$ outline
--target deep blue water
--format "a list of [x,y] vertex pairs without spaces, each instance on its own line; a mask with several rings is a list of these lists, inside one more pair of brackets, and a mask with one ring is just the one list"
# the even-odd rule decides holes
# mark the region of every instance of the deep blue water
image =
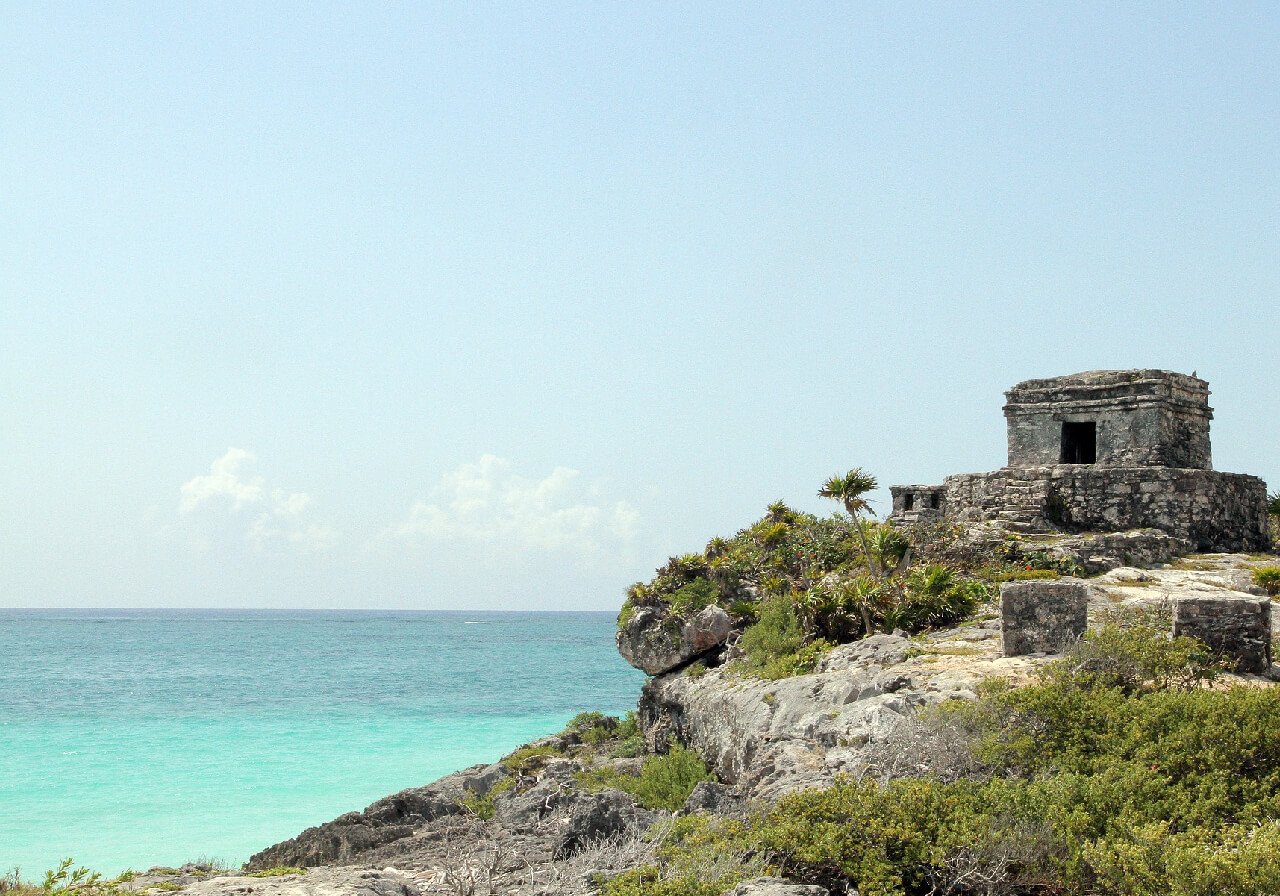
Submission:
[[613,613],[373,612],[348,611],[0,610],[0,872],[17,865],[34,878],[66,855],[106,873],[210,857],[238,864],[258,849],[399,789],[419,785],[476,762],[492,761],[522,742],[559,729],[576,712],[593,709],[619,714],[633,708],[644,676],[624,663],[613,648]]

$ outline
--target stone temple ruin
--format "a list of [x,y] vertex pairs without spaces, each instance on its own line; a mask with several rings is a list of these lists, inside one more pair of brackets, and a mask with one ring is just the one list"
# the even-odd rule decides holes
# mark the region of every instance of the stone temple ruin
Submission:
[[1008,464],[995,472],[949,475],[942,485],[905,485],[892,487],[894,521],[915,522],[948,518],[961,523],[989,523],[1022,533],[1107,532],[1152,528],[1187,541],[1200,552],[1263,551],[1271,548],[1264,481],[1254,476],[1212,470],[1209,430],[1212,413],[1207,382],[1193,376],[1158,370],[1093,371],[1019,383],[1006,393],[1005,413],[1008,429]]

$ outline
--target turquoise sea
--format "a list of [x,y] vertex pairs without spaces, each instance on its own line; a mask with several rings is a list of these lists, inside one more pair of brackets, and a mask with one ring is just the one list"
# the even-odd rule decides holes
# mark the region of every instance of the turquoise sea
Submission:
[[594,709],[618,715],[633,708],[644,676],[624,663],[613,648],[613,613],[86,610],[0,610],[0,872],[19,865],[26,877],[37,877],[65,856],[106,873],[212,858],[238,864],[257,850],[399,789],[420,785],[470,764],[495,760],[524,741],[558,730],[578,711]]

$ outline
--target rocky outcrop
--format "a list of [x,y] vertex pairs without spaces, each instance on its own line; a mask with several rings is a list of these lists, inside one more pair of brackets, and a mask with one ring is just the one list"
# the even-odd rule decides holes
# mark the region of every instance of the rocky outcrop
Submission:
[[715,669],[697,677],[672,673],[652,679],[642,691],[638,716],[651,749],[659,750],[676,740],[697,751],[724,783],[738,785],[753,798],[773,799],[789,791],[827,784],[839,773],[859,773],[867,767],[867,746],[885,741],[917,707],[956,697],[974,698],[978,681],[994,675],[1023,681],[1035,667],[1037,659],[1000,657],[998,620],[993,619],[917,642],[884,633],[832,650],[815,673],[770,682],[739,676],[730,669]]
[[578,799],[570,812],[564,834],[559,838],[554,851],[555,858],[564,858],[595,842],[625,834],[629,832],[638,834],[644,831],[659,817],[659,813],[648,811],[638,806],[634,798],[627,794],[616,790],[606,790],[600,793],[583,795]]
[[642,607],[637,609],[620,629],[617,635],[617,649],[630,664],[652,675],[658,675],[683,666],[723,645],[732,631],[732,623],[727,611],[712,604],[687,619],[671,614],[661,607]]
[[1089,575],[1099,574],[1121,566],[1148,567],[1169,562],[1194,551],[1194,545],[1187,539],[1173,536],[1156,529],[1147,528],[1120,532],[1092,533],[1069,536],[1058,536],[1047,542],[1023,542],[1023,550],[1035,550],[1038,546],[1050,556],[1064,558],[1075,562]]
[[408,789],[377,801],[362,811],[347,813],[331,821],[304,831],[296,837],[274,845],[252,856],[246,866],[249,871],[284,866],[307,867],[350,862],[376,848],[412,835],[415,829],[429,822],[460,812],[462,801],[470,794],[483,795],[502,774],[499,766],[477,765],[441,779],[425,787]]
[[[935,773],[948,781],[974,771],[963,767],[965,752],[914,718],[917,709],[955,698],[973,699],[982,680],[997,677],[1024,684],[1051,655],[1004,657],[1000,621],[993,613],[950,630],[912,638],[882,633],[829,651],[813,673],[770,682],[737,674],[724,643],[733,635],[727,614],[714,607],[676,625],[658,608],[639,608],[619,637],[636,665],[666,669],[646,683],[637,712],[648,747],[657,753],[678,741],[701,755],[719,779],[698,784],[681,811],[743,817],[753,807],[799,789],[829,785],[838,774],[870,775],[881,779]],[[638,772],[643,759],[609,758],[613,746],[590,743],[579,731],[535,741],[537,761],[475,766],[425,787],[406,790],[255,854],[249,867],[330,866],[304,874],[256,879],[222,874],[195,882],[194,873],[173,880],[204,896],[346,896],[423,896],[487,892],[518,896],[588,896],[599,891],[599,880],[654,861],[668,813],[646,810],[620,790],[587,791],[583,771],[606,764],[617,775]],[[1119,605],[1168,608],[1186,600],[1203,624],[1205,602],[1264,606],[1250,570],[1265,561],[1242,554],[1193,557],[1156,569],[1119,568],[1074,587],[1087,595],[1087,619],[1093,624]],[[778,878],[758,878],[728,890],[724,896],[823,896],[827,890]],[[711,655],[723,664],[689,675],[688,664]],[[1260,623],[1248,629],[1253,642],[1267,643]],[[1227,625],[1219,612],[1210,620],[1215,631]],[[1053,593],[1063,585],[1032,584]]]
[[[476,883],[475,893],[492,892],[523,896],[586,893],[594,887],[590,876],[575,870],[578,854],[586,854],[582,864],[601,867],[589,854],[612,842],[641,842],[641,835],[666,814],[641,808],[633,797],[618,790],[586,791],[577,778],[587,768],[606,764],[621,774],[638,769],[639,760],[613,758],[583,746],[577,736],[561,736],[540,740],[533,745],[571,752],[575,755],[545,758],[537,769],[519,774],[501,764],[474,766],[426,787],[405,791],[311,829],[252,856],[247,870],[344,865],[386,869],[389,876],[328,881],[327,875],[260,879],[273,881],[269,895],[332,896],[354,892],[361,896],[407,896],[456,893]],[[240,893],[262,891],[258,878],[250,888],[226,891]],[[543,879],[556,881],[550,890],[538,884]],[[409,890],[396,890],[403,877]],[[400,878],[391,873],[396,867],[404,873]]]
[[184,891],[193,896],[306,896],[417,896],[424,892],[413,875],[393,869],[378,870],[347,867],[312,868],[304,874],[291,874],[265,878],[236,875],[223,875],[194,883]]
[[[914,639],[882,634],[833,649],[813,674],[766,682],[736,674],[731,664],[697,676],[675,673],[655,677],[643,688],[638,715],[650,749],[659,750],[675,740],[697,751],[722,781],[740,787],[748,798],[771,800],[792,790],[829,784],[838,773],[879,772],[886,750],[902,738],[902,726],[919,708],[955,697],[973,699],[981,680],[998,676],[1022,684],[1052,655],[1003,657],[1000,620],[992,618]],[[1118,606],[1169,608],[1175,600],[1194,597],[1245,600],[1263,595],[1251,580],[1251,566],[1265,562],[1246,555],[1206,555],[1156,569],[1119,568],[1088,581],[1088,619],[1095,624]],[[924,763],[947,763],[947,755],[923,756]],[[914,773],[940,769],[916,765]]]

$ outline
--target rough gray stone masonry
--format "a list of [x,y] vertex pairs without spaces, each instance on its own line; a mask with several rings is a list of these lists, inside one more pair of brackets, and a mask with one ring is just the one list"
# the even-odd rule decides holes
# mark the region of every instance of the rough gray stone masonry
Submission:
[[1007,468],[989,473],[963,474],[946,477],[946,505],[951,515],[961,523],[988,520],[1005,521],[1027,531],[1118,531],[1153,527],[1173,536],[1189,540],[1197,550],[1207,552],[1249,552],[1269,550],[1272,541],[1266,510],[1266,484],[1258,477],[1205,470],[1164,467],[1106,467],[1086,465],[1059,465],[1035,468]]
[[1078,581],[1063,580],[1059,581],[1030,581],[1005,583],[1001,588],[1001,626],[1004,656],[1010,657],[1036,653],[1056,653],[1076,642],[1087,628],[1088,586]]
[[1263,673],[1271,666],[1271,604],[1268,598],[1251,599],[1208,597],[1177,598],[1174,603],[1173,634],[1194,637],[1202,641],[1217,654],[1235,662],[1235,672]]
[[1139,468],[1157,466],[1212,469],[1209,426],[1213,415],[1208,403],[1208,383],[1198,378],[1163,370],[1090,371],[1051,379],[1029,380],[1016,385],[1006,393],[1005,413],[1008,431],[1008,466],[1045,466],[1073,460],[1063,456],[1064,424],[1084,424],[1093,428],[1095,464]]

